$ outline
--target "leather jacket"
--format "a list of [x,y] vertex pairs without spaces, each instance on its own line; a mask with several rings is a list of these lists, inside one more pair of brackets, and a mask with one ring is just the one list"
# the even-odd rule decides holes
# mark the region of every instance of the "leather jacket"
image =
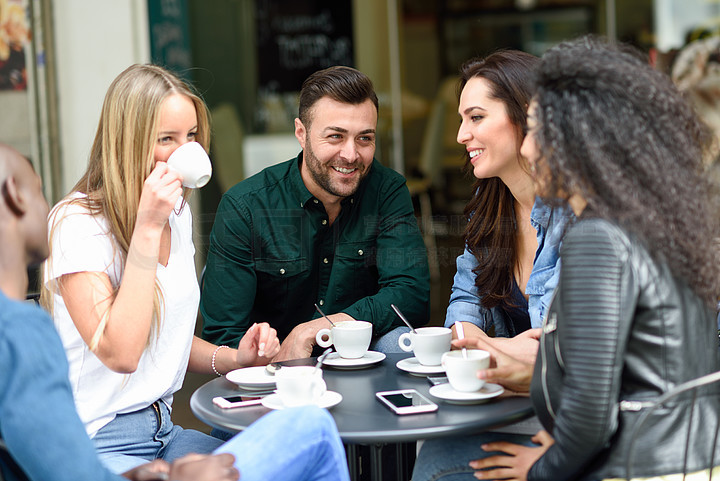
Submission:
[[[649,403],[675,386],[719,369],[714,313],[684,282],[673,276],[667,265],[653,259],[645,247],[620,227],[602,219],[583,219],[569,229],[563,241],[560,280],[543,329],[531,390],[533,404],[543,426],[554,438],[555,444],[531,467],[528,480],[547,480],[625,478],[629,461],[633,478],[696,471],[709,467],[713,449],[715,464],[720,464],[720,443],[713,442],[720,415],[720,390],[714,385],[701,390],[694,404],[690,395],[684,395],[654,411],[638,431],[632,459],[628,459],[633,428]],[[686,467],[685,445],[688,428],[691,433]]]

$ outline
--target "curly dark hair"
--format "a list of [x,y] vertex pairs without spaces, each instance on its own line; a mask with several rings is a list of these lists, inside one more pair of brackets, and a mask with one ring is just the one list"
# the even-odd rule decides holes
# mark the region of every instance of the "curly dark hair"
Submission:
[[[476,287],[486,308],[492,308],[501,304],[512,305],[513,274],[517,259],[516,250],[517,238],[515,220],[514,198],[508,187],[497,177],[485,179],[477,179],[473,186],[473,196],[465,207],[464,214],[469,220],[464,233],[464,242],[479,264],[474,270]],[[478,57],[466,61],[460,68],[461,77],[458,89],[458,95],[471,78],[482,78],[488,82],[491,96],[503,103],[508,116],[516,132],[519,165],[525,169],[526,165],[521,159],[519,149],[526,131],[527,109],[532,93],[532,74],[540,59],[525,52],[513,50],[500,50],[484,58]],[[465,164],[467,172],[473,172],[468,156]]]
[[653,69],[640,53],[625,45],[613,45],[598,37],[589,36],[560,44],[546,52],[536,73],[535,108],[533,113],[537,124],[533,131],[541,157],[540,169],[548,168],[551,174],[541,195],[548,202],[567,193],[578,193],[585,199],[591,215],[615,221],[643,242],[654,258],[667,262],[674,275],[688,283],[698,295],[712,305],[716,305],[720,291],[720,264],[717,253],[716,198],[703,174],[702,158],[711,138],[708,131],[667,75]]

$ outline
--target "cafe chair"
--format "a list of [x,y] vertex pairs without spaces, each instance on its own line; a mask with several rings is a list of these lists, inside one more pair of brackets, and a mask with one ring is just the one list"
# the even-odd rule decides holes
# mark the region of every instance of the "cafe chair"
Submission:
[[216,179],[223,194],[230,188],[245,178],[244,169],[243,144],[245,135],[241,120],[235,107],[227,101],[213,108],[211,113],[213,121],[213,133],[211,151],[211,156]]
[[[720,480],[719,472],[720,468],[712,469],[720,463],[720,459],[715,459],[714,455],[718,442],[718,434],[720,430],[720,422],[714,426],[708,425],[706,421],[700,417],[701,413],[697,409],[697,398],[703,396],[720,396],[720,371],[718,371],[681,384],[671,389],[661,396],[649,406],[645,407],[634,428],[631,437],[627,456],[626,475],[627,480],[633,480],[631,467],[638,448],[636,444],[637,437],[651,418],[652,414],[664,405],[682,398],[692,399],[690,410],[691,422],[684,436],[684,457],[687,462],[688,453],[692,452],[696,454],[705,450],[704,454],[707,460],[707,466],[700,479],[712,480],[715,473],[715,479]],[[701,430],[705,433],[710,429],[714,429],[713,441],[706,446],[699,446],[694,441],[694,433]],[[686,467],[683,471],[683,481],[688,473]],[[646,450],[649,446],[643,446]]]
[[432,210],[431,193],[432,189],[437,183],[440,176],[444,154],[443,143],[444,121],[448,105],[442,95],[438,95],[432,105],[423,136],[418,167],[419,176],[407,176],[407,186],[412,197],[418,199],[421,219],[421,227],[424,241],[427,249],[431,279],[435,281],[440,279],[439,264]]
[[26,295],[25,301],[36,305],[39,306],[40,302],[40,293],[38,292],[31,292]]

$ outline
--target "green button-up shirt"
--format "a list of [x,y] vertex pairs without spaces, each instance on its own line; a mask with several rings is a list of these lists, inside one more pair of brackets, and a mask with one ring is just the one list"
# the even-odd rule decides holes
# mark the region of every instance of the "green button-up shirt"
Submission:
[[253,322],[267,322],[276,329],[282,341],[296,325],[318,317],[313,304],[318,303],[326,314],[344,312],[356,319],[373,322],[374,335],[382,335],[401,323],[389,305],[394,304],[418,327],[429,320],[429,278],[426,249],[419,231],[410,196],[403,176],[374,160],[370,171],[354,195],[343,200],[340,213],[331,226],[323,204],[307,190],[300,175],[301,153],[297,158],[268,168],[235,186],[225,193],[219,205],[211,235],[200,308],[204,321],[202,337],[211,342],[235,346]]

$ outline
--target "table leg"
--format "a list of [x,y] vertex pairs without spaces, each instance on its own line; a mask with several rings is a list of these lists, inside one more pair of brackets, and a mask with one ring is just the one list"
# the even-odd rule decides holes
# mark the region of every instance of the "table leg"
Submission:
[[407,456],[408,445],[405,443],[395,443],[396,457],[396,480],[404,480],[409,479],[406,469],[407,468],[406,464]]
[[348,466],[350,481],[360,481],[360,474],[359,470],[360,462],[359,445],[353,444],[345,444],[346,450]]
[[370,446],[371,479],[373,481],[382,481],[383,477],[382,454],[382,449],[385,444],[374,444]]

